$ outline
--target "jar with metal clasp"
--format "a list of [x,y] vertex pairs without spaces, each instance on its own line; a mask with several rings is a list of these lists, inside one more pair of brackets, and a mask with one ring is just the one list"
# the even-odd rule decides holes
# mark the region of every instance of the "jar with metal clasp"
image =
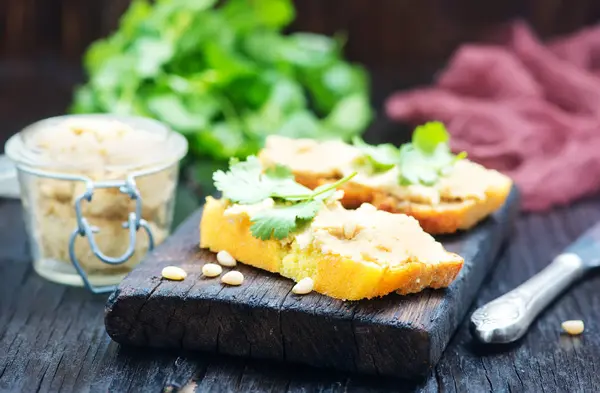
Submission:
[[70,285],[85,286],[95,293],[109,292],[142,259],[147,252],[166,238],[171,227],[180,160],[186,155],[188,146],[185,138],[158,121],[141,117],[132,117],[103,114],[55,116],[35,123],[10,138],[5,147],[6,155],[16,164],[26,225],[36,272],[48,280]]

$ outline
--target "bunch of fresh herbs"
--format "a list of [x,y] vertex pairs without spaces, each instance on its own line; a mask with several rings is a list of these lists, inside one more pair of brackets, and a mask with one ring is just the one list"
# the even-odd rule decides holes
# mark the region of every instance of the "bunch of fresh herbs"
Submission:
[[275,133],[291,137],[328,138],[350,139],[364,130],[371,118],[371,110],[368,101],[368,77],[362,68],[344,61],[341,54],[342,40],[309,33],[282,34],[282,30],[295,18],[295,12],[292,0],[159,0],[134,0],[113,35],[93,44],[86,53],[84,64],[90,80],[76,91],[72,112],[129,114],[153,117],[167,124],[188,138],[190,145],[189,161],[202,173],[210,176],[214,169],[224,166],[230,157],[245,157],[258,152],[267,135]]

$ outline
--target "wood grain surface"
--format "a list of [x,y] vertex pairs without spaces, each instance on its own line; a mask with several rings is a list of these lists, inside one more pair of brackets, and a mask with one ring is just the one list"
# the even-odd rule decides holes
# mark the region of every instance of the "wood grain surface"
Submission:
[[[595,392],[600,384],[600,275],[590,277],[569,291],[547,310],[533,325],[529,333],[523,340],[508,346],[482,346],[472,340],[465,319],[435,368],[426,378],[409,382],[378,377],[374,378],[301,366],[200,353],[124,347],[111,340],[105,332],[102,313],[107,297],[90,295],[82,289],[65,287],[47,282],[32,271],[19,202],[0,200],[0,392],[177,392],[326,392],[330,393],[405,392]],[[546,265],[548,261],[587,228],[600,219],[600,199],[596,198],[544,215],[526,215],[517,220],[512,240],[494,271],[485,281],[472,310],[519,284]],[[587,331],[579,338],[560,334],[560,323],[566,319],[584,319]]]
[[[235,267],[246,276],[243,285],[236,287],[224,286],[218,279],[202,277],[201,268],[206,263],[216,263],[215,253],[198,248],[201,210],[192,215],[168,240],[145,259],[120,285],[108,302],[105,321],[108,334],[120,344],[209,351],[230,355],[290,362],[360,373],[408,378],[426,374],[437,361],[472,301],[484,277],[494,262],[518,208],[517,194],[513,191],[504,207],[471,231],[441,239],[447,249],[464,257],[465,264],[458,277],[447,290],[429,290],[409,296],[389,295],[378,299],[353,302],[337,300],[314,292],[303,297],[290,294],[294,281],[242,264]],[[161,279],[160,270],[169,265],[179,266],[189,273],[182,283]]]

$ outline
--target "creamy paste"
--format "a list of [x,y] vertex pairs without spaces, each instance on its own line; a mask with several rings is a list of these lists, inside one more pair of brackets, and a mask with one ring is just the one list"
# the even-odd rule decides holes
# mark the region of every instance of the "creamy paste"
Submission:
[[408,200],[413,202],[436,205],[443,201],[457,201],[469,199],[482,200],[486,198],[486,191],[498,184],[502,184],[508,180],[506,176],[494,170],[490,170],[478,164],[465,159],[458,161],[448,175],[444,176],[435,184],[431,186],[417,185],[400,185],[398,180],[400,175],[399,167],[395,167],[385,172],[373,174],[360,169],[355,160],[361,156],[360,150],[353,146],[340,142],[320,142],[312,140],[298,140],[277,136],[269,136],[267,140],[266,147],[261,153],[261,159],[266,165],[277,163],[289,166],[297,174],[304,174],[318,177],[335,175],[342,177],[358,171],[358,175],[353,178],[352,182],[385,191],[399,199]]
[[267,139],[265,147],[261,153],[261,160],[266,164],[279,164],[288,166],[298,172],[313,174],[319,176],[341,176],[343,168],[351,166],[354,161],[360,156],[360,152],[355,148],[340,141],[318,141],[311,139],[293,139],[275,135],[271,135]]
[[[400,265],[410,260],[418,260],[419,262],[433,264],[452,259],[452,255],[447,253],[441,244],[423,230],[416,219],[403,214],[394,214],[377,210],[374,206],[365,203],[356,210],[347,210],[337,201],[329,201],[314,219],[302,232],[294,234],[284,242],[292,242],[302,249],[312,246],[326,254],[340,255],[358,261],[370,262],[391,267]],[[253,205],[232,205],[225,211],[227,216],[251,215],[260,210],[270,208],[265,204],[260,203]]]
[[[124,180],[130,172],[138,163],[153,162],[163,147],[164,139],[151,133],[133,129],[127,125],[113,120],[89,119],[77,119],[38,129],[26,138],[28,147],[43,162],[48,162],[62,170],[60,172],[87,176],[93,180]],[[77,225],[74,207],[75,201],[86,190],[85,183],[78,181],[60,180],[24,175],[25,205],[28,211],[31,231],[37,242],[37,258],[54,260],[71,264],[68,249],[69,237]],[[128,232],[121,227],[130,212],[135,211],[135,202],[114,188],[94,190],[92,202],[84,201],[82,205],[83,215],[91,225],[97,226],[100,230],[94,238],[102,252],[111,257],[122,256],[129,244]],[[176,164],[159,172],[135,179],[143,201],[142,215],[152,229],[156,245],[161,243],[167,236],[172,214],[174,192],[178,173],[178,165]],[[92,252],[85,238],[77,238],[75,253],[83,267],[90,273],[102,271],[115,272],[128,271],[143,258],[148,248],[148,238],[142,229],[136,239],[135,252],[130,260],[124,264],[112,266],[101,262]]]

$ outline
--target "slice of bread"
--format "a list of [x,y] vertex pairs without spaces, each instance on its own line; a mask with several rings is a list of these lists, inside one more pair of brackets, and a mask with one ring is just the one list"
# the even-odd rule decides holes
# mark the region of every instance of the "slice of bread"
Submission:
[[447,287],[456,277],[463,265],[463,259],[458,255],[448,252],[430,235],[423,231],[414,218],[401,214],[393,214],[375,209],[373,205],[365,204],[355,210],[346,210],[337,201],[326,206],[317,215],[314,220],[300,231],[283,240],[259,240],[251,235],[248,211],[256,211],[256,206],[231,205],[228,201],[207,197],[200,226],[200,246],[215,252],[225,250],[240,262],[282,275],[296,281],[309,277],[313,279],[315,291],[338,299],[353,300],[383,296],[394,291],[403,294],[419,292],[428,287],[435,288]]
[[432,186],[413,185],[403,186],[399,184],[399,169],[395,167],[386,172],[378,174],[365,173],[354,164],[361,155],[361,151],[353,146],[336,141],[319,142],[308,139],[293,139],[277,136],[269,136],[264,149],[260,152],[259,157],[264,166],[279,164],[290,167],[298,182],[310,188],[335,181],[357,170],[359,174],[349,182],[341,186],[345,193],[342,203],[346,208],[355,208],[364,203],[371,203],[378,209],[396,213],[402,213],[415,217],[426,232],[433,234],[446,234],[471,228],[503,205],[512,188],[511,179],[497,171],[488,169],[468,160],[458,161],[451,172]]

